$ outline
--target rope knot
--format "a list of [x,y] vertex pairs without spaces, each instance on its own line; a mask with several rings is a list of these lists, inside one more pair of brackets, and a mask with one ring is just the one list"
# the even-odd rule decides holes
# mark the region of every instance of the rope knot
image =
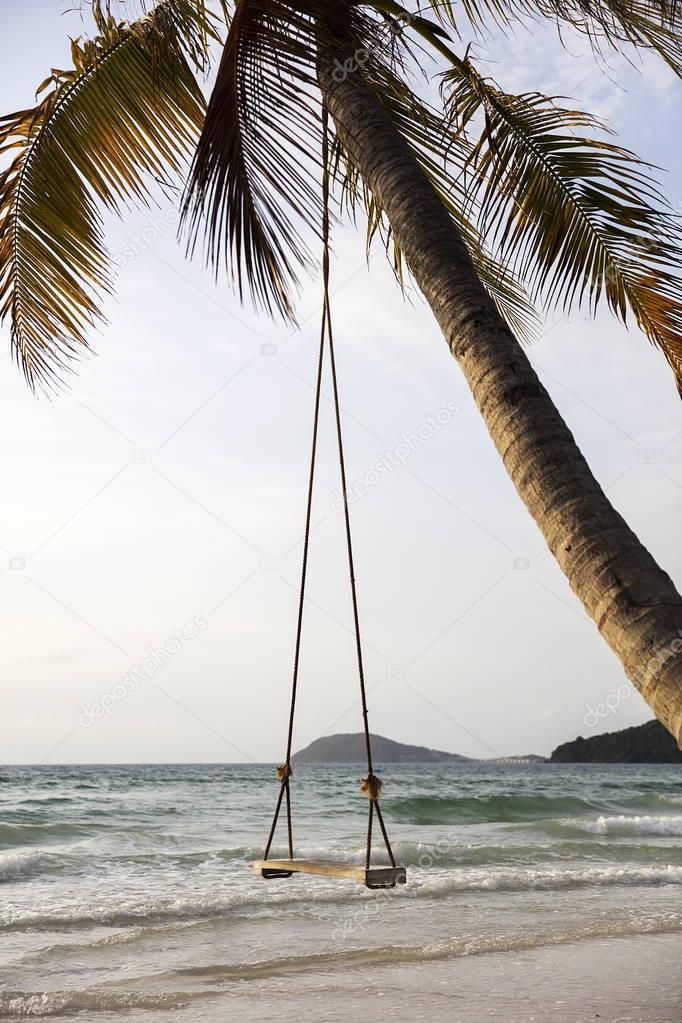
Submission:
[[284,782],[288,780],[293,774],[292,768],[289,763],[284,763],[277,766],[276,771],[277,777],[280,782]]
[[383,788],[383,783],[379,777],[372,773],[361,780],[360,789],[361,793],[374,802],[379,799]]

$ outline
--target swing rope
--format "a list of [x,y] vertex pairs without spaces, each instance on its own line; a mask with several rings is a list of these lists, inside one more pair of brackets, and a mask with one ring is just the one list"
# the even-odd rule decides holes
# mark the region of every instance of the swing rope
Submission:
[[289,858],[293,860],[293,839],[290,782],[292,776],[291,757],[299,672],[302,630],[309,551],[310,531],[318,437],[322,377],[325,349],[328,344],[329,351],[337,441],[342,492],[349,573],[366,755],[367,775],[362,784],[362,790],[368,799],[368,821],[365,866],[370,868],[373,820],[375,812],[392,868],[396,864],[379,803],[382,783],[374,773],[372,755],[353,554],[339,396],[331,314],[329,241],[330,229],[329,195],[330,189],[329,156],[329,128],[327,107],[322,105],[322,223],[323,255],[322,259],[323,299],[313,421],[313,431],[309,472],[306,514],[289,721],[285,761],[276,770],[281,786],[263,858],[268,859],[283,802],[286,807]]

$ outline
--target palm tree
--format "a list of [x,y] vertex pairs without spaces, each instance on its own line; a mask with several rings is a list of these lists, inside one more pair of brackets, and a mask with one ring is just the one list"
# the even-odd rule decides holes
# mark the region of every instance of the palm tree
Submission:
[[[423,293],[465,377],[509,475],[578,597],[658,718],[682,743],[682,597],[608,500],[518,343],[534,329],[534,306],[595,309],[604,303],[625,323],[631,318],[666,357],[682,390],[682,308],[675,268],[680,262],[678,223],[653,180],[651,167],[615,144],[595,118],[535,92],[512,96],[477,70],[470,48],[458,54],[453,38],[531,19],[548,19],[587,35],[597,56],[611,47],[653,52],[682,76],[682,41],[675,5],[663,0],[462,0],[431,0],[431,18],[391,0],[219,0],[163,0],[118,22],[104,0],[94,0],[97,38],[72,44],[74,69],[54,72],[38,90],[36,106],[0,120],[0,147],[9,165],[0,178],[0,314],[11,321],[13,350],[32,388],[55,388],[99,317],[98,294],[112,286],[98,207],[118,210],[131,200],[146,201],[155,180],[185,176],[185,158],[192,160],[181,205],[191,253],[203,237],[206,257],[217,271],[224,265],[241,295],[247,289],[258,306],[292,319],[298,273],[314,265],[308,240],[319,232],[323,105],[333,122],[331,167],[344,207],[368,212],[368,237],[382,233],[399,276],[405,263]],[[425,100],[414,88],[427,51],[439,60],[441,101]],[[226,29],[226,38],[207,110],[198,81]]]

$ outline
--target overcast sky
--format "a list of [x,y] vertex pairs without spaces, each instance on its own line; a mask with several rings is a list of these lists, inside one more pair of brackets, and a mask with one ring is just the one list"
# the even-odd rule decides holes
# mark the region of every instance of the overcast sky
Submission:
[[[84,362],[68,393],[51,402],[32,398],[9,356],[8,332],[3,330],[0,369],[0,462],[3,482],[0,545],[1,680],[0,759],[5,762],[272,761],[283,754],[293,648],[319,313],[319,281],[309,282],[301,298],[298,335],[255,315],[177,246],[175,210],[164,203],[153,214],[135,213],[110,229],[111,247],[123,256],[116,299],[106,302],[108,325],[93,339],[96,356]],[[639,723],[651,716],[571,592],[511,485],[429,311],[415,292],[401,299],[379,248],[366,268],[362,231],[347,227],[335,233],[334,308],[349,476],[355,491],[352,513],[372,729],[388,737],[476,756],[548,751],[564,739]],[[682,411],[665,362],[635,329],[628,333],[605,313],[595,324],[576,313],[570,322],[552,316],[529,355],[611,499],[678,584],[682,583]],[[682,195],[679,134],[680,84],[658,63],[648,62],[642,73],[615,59],[608,76],[596,69],[584,40],[569,39],[563,50],[550,29],[490,47],[496,77],[509,91],[539,88],[606,116],[627,145],[669,170],[662,180],[676,207]],[[341,516],[338,512],[331,405],[325,400],[295,746],[300,747],[320,734],[361,729]],[[0,0],[0,112],[26,107],[51,66],[67,66],[67,36],[81,32],[78,14],[61,15],[66,0]],[[373,471],[386,454],[405,462],[376,483]],[[591,712],[608,698],[611,709],[602,720]]]

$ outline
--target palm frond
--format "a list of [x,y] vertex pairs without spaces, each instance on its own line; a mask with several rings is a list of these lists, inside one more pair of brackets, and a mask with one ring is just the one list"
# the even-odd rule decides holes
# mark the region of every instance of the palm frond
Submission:
[[676,270],[681,258],[679,221],[651,178],[651,166],[602,137],[586,136],[578,132],[603,132],[603,127],[589,114],[564,108],[540,94],[509,95],[500,90],[464,60],[444,76],[452,118],[458,136],[472,128],[479,113],[484,122],[466,163],[467,190],[473,203],[481,207],[477,225],[495,253],[513,266],[534,295],[548,305],[561,304],[565,310],[583,303],[593,314],[602,299],[625,324],[630,310],[641,329],[664,353],[675,372],[679,386],[682,379],[682,327],[681,282]]
[[0,176],[0,319],[10,319],[13,351],[31,387],[47,390],[57,387],[71,359],[88,346],[87,332],[101,317],[98,299],[111,288],[110,260],[103,240],[100,205],[117,212],[130,201],[147,202],[155,177],[179,173],[195,141],[203,119],[204,102],[190,62],[200,66],[206,58],[205,43],[212,24],[196,17],[187,21],[186,0],[164,0],[147,16],[133,23],[118,23],[100,11],[98,37],[92,40],[72,42],[73,69],[54,73],[40,86],[35,107],[0,118],[0,153],[7,153],[11,163]]
[[97,32],[105,32],[111,23],[115,24],[126,23],[131,26],[137,22],[144,24],[144,18],[151,17],[165,37],[179,42],[190,64],[200,71],[208,70],[211,44],[219,42],[221,30],[230,22],[230,3],[226,0],[139,0],[89,0]]
[[678,76],[682,77],[682,39],[676,3],[665,0],[537,0],[539,13],[553,22],[559,21],[588,37],[595,52],[601,55],[606,48],[621,51],[630,47],[637,51],[647,51],[655,53],[665,61]]
[[678,75],[682,77],[682,40],[678,6],[675,0],[462,0],[458,5],[448,0],[429,0],[429,4],[441,23],[452,26],[462,33],[462,22],[466,20],[477,36],[485,36],[494,28],[505,31],[517,24],[535,22],[539,16],[561,28],[566,27],[588,37],[595,52],[601,55],[606,48],[621,51],[629,46],[639,50],[656,52]]
[[376,31],[376,22],[353,4],[340,4],[332,0],[310,0],[294,5],[282,0],[240,0],[235,8],[183,204],[183,221],[188,231],[190,254],[195,250],[201,231],[205,229],[205,258],[217,272],[225,266],[242,297],[246,286],[256,306],[293,319],[293,294],[297,289],[299,272],[316,264],[307,239],[320,233],[321,211],[320,180],[321,123],[316,71],[317,48],[327,40],[345,40],[348,52],[353,53]]

